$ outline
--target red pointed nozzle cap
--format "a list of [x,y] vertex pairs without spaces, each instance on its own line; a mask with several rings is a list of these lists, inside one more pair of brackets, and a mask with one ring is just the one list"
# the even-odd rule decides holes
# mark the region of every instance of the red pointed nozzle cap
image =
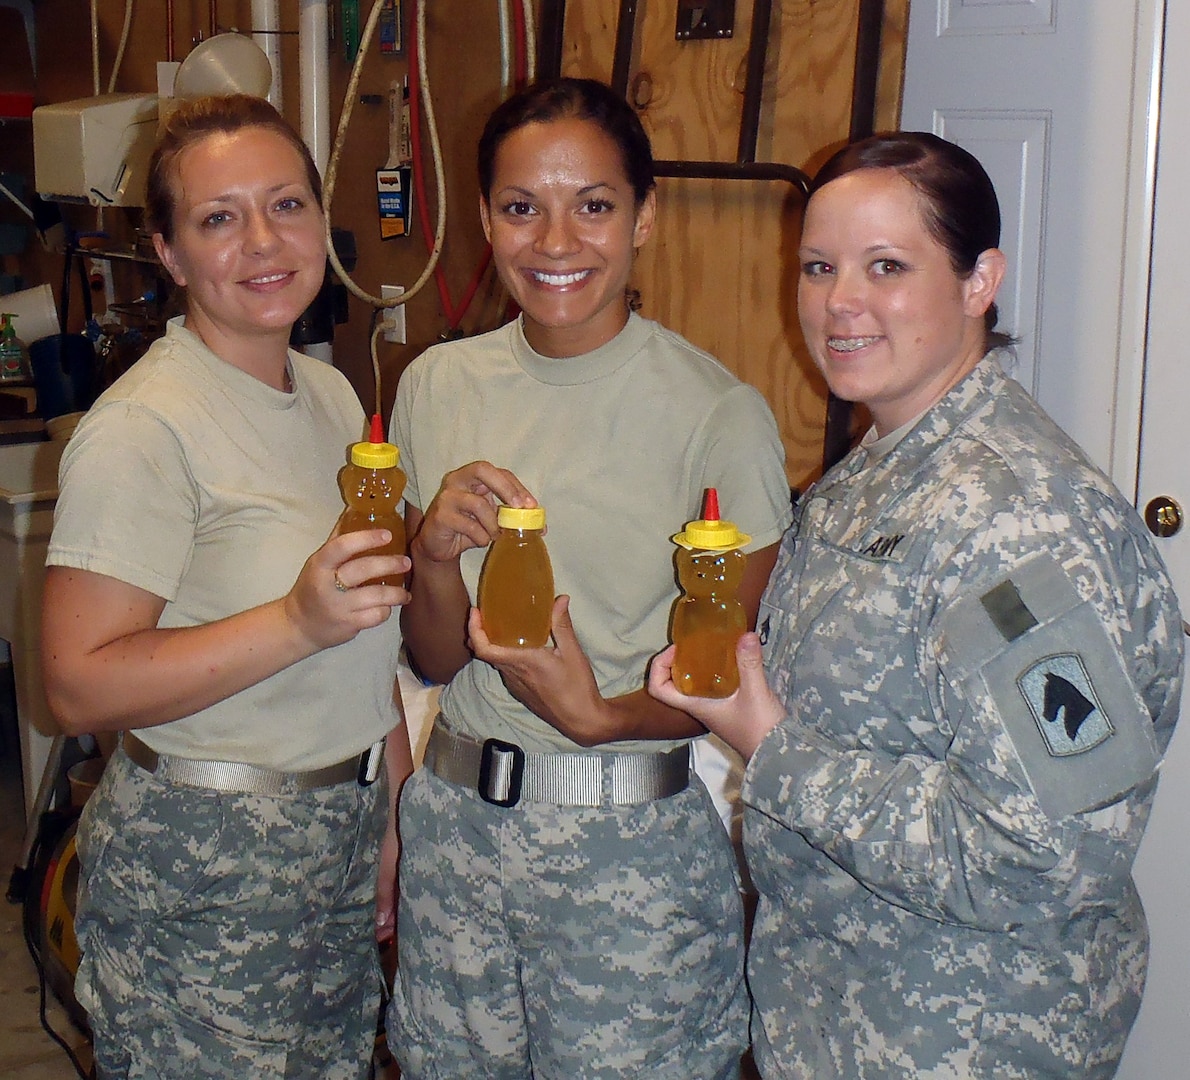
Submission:
[[721,520],[718,499],[717,488],[706,488],[704,503],[703,518],[696,521],[688,522],[684,531],[674,536],[673,541],[686,548],[708,551],[719,551],[735,549],[747,545],[751,539],[749,535],[739,531],[734,523]]
[[368,441],[357,442],[352,445],[350,454],[352,463],[361,467],[371,469],[396,467],[399,463],[399,448],[386,441],[381,415],[372,414]]

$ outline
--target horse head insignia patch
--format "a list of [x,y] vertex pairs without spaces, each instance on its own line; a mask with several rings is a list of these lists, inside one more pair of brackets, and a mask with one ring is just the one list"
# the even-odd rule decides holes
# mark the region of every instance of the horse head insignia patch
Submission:
[[1112,725],[1100,706],[1090,678],[1078,654],[1051,655],[1036,663],[1016,680],[1050,754],[1056,757],[1065,757],[1086,752],[1113,735]]

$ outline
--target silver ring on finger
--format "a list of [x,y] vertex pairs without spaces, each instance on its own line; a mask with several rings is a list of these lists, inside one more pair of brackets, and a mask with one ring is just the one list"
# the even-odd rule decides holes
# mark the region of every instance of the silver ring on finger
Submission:
[[337,590],[342,593],[349,592],[351,587],[347,585],[341,580],[337,571],[334,572],[334,585]]

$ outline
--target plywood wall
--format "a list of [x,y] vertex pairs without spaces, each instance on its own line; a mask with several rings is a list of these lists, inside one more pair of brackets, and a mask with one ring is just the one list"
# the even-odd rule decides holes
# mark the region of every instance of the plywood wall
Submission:
[[[785,183],[662,179],[659,183],[659,224],[639,260],[634,279],[644,314],[663,322],[713,353],[762,391],[774,409],[786,445],[790,483],[800,487],[817,472],[821,458],[826,391],[805,357],[795,314],[793,257],[800,225],[800,197]],[[676,2],[641,0],[629,88],[660,158],[735,159],[753,2],[736,0],[735,34],[729,40],[677,42],[674,35]],[[786,163],[810,171],[848,136],[859,0],[774,0],[756,159]],[[484,251],[477,211],[474,148],[484,117],[500,98],[496,4],[472,0],[432,0],[427,10],[428,68],[446,165],[447,240],[441,263],[447,294],[457,304]],[[388,158],[388,93],[408,71],[408,56],[382,56],[375,48],[365,59],[343,148],[331,211],[334,225],[352,231],[358,253],[354,279],[368,293],[378,293],[382,283],[410,285],[422,274],[427,258],[421,226],[407,239],[381,241],[376,213],[375,172]],[[36,0],[39,36],[38,104],[91,94],[90,41],[86,8],[75,0]],[[620,0],[569,0],[565,24],[562,69],[566,73],[610,78]],[[382,344],[379,355],[382,408],[387,414],[400,372],[421,351],[449,331],[438,287],[432,281],[408,305],[409,342],[403,346]],[[132,31],[117,90],[154,91],[157,62],[166,59],[166,2],[136,3]],[[173,52],[180,61],[210,30],[250,30],[250,0],[173,0]],[[886,0],[877,127],[896,127],[909,0]],[[349,322],[336,328],[335,357],[369,408],[377,393],[367,346],[372,309],[352,296]],[[281,0],[286,114],[298,120],[296,44],[299,0]],[[107,78],[123,24],[125,0],[97,0],[102,67]],[[461,328],[466,332],[489,328],[501,319],[503,301],[489,271]],[[332,125],[336,124],[351,70],[337,36],[332,42]],[[60,284],[60,260],[34,249],[20,267],[28,281]],[[23,164],[28,135],[0,128],[0,153]],[[433,222],[438,204],[427,154],[427,207]],[[405,0],[406,21],[413,21],[413,0]]]

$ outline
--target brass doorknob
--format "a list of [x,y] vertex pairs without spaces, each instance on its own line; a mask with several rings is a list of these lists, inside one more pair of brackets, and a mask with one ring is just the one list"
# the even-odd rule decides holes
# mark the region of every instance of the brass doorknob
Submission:
[[1145,506],[1144,519],[1148,528],[1155,536],[1163,538],[1171,537],[1179,531],[1183,523],[1183,513],[1179,504],[1173,499],[1167,496],[1156,496]]

